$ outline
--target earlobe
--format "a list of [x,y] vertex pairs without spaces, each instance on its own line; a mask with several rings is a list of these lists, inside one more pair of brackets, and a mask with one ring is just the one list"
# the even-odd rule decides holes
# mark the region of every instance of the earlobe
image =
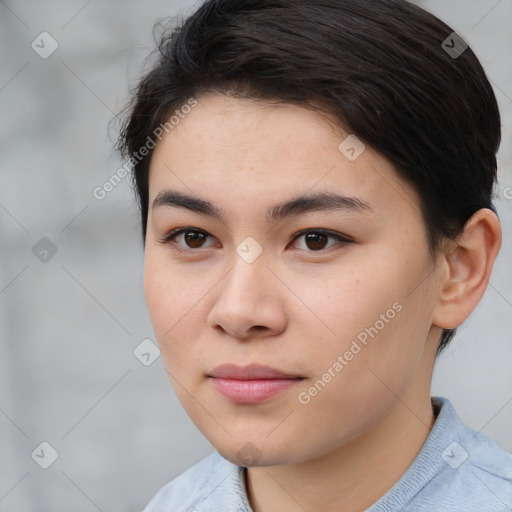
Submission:
[[501,246],[501,227],[497,215],[489,209],[479,209],[467,222],[462,233],[450,245],[450,250],[443,255],[443,273],[439,283],[439,290],[438,301],[433,314],[433,324],[444,329],[452,329],[461,325],[471,313],[480,301],[487,287],[493,266]]

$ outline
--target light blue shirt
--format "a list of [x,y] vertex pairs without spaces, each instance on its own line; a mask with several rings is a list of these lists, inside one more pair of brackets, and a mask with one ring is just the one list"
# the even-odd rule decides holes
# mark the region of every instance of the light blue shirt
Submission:
[[[392,488],[365,512],[498,512],[512,511],[512,456],[487,437],[468,428],[462,423],[450,401],[444,398],[434,397],[441,408],[435,423],[421,451],[406,472]],[[154,497],[142,512],[252,512],[246,494],[244,473],[246,468],[231,463],[215,451],[164,486]]]

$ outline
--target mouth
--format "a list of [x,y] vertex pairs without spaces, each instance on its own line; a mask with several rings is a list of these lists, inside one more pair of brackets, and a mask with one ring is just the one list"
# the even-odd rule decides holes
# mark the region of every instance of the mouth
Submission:
[[208,375],[209,380],[217,391],[232,402],[240,404],[247,404],[264,402],[281,393],[289,389],[304,379],[304,377],[265,366],[253,364],[248,366],[242,367],[231,364],[224,364],[213,369]]

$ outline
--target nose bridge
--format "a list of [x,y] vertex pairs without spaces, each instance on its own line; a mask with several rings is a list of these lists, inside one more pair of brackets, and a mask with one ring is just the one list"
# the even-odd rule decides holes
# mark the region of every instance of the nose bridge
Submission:
[[271,274],[267,268],[267,259],[264,254],[263,247],[254,240],[246,239],[236,247],[236,252],[233,256],[232,264],[232,268],[226,277],[226,283],[222,291],[223,295],[229,296],[234,295],[234,299],[243,304],[242,298],[253,297],[265,292],[266,283],[268,278],[267,274]]

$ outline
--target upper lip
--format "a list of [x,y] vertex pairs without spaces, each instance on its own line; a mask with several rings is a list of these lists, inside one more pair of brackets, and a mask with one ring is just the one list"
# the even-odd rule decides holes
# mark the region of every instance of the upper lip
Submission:
[[244,380],[275,379],[293,379],[302,378],[299,375],[285,372],[269,367],[256,364],[251,364],[247,366],[239,366],[232,364],[223,364],[216,367],[208,374],[209,377],[229,379]]

